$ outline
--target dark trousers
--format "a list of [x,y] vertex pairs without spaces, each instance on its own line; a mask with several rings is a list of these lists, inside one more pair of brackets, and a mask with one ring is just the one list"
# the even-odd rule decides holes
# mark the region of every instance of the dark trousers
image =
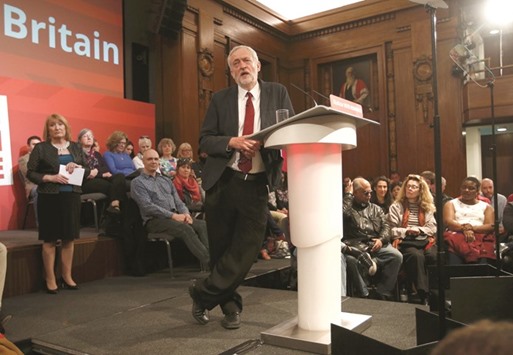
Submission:
[[94,193],[98,192],[109,196],[110,201],[117,200],[122,201],[126,201],[126,194],[128,190],[126,180],[123,174],[116,174],[109,178],[102,178],[86,179],[82,185],[82,189],[83,193]]
[[196,301],[209,310],[220,304],[224,314],[242,311],[242,298],[236,291],[252,266],[260,250],[267,223],[267,200],[268,192],[264,178],[246,182],[227,170],[222,176],[215,186],[208,190],[206,196],[205,209],[209,242],[210,260],[211,273],[205,280],[196,284],[195,295]]
[[435,244],[427,250],[415,248],[416,247],[400,248],[400,250],[403,254],[403,264],[407,275],[407,279],[415,285],[416,289],[428,293],[429,287],[427,272],[427,266],[436,264],[437,254],[437,247]]

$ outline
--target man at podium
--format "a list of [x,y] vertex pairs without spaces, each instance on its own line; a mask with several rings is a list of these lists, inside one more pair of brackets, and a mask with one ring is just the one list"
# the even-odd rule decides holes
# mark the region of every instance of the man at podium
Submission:
[[220,304],[224,315],[221,325],[227,329],[236,329],[240,327],[240,314],[243,308],[241,296],[236,291],[254,262],[259,252],[265,232],[267,217],[266,212],[268,189],[280,184],[282,159],[278,150],[263,149],[261,142],[247,137],[252,134],[268,127],[276,123],[275,112],[279,109],[288,109],[292,117],[294,113],[287,90],[282,84],[258,81],[258,73],[261,67],[257,54],[252,48],[245,46],[237,46],[232,49],[228,57],[230,72],[237,85],[220,91],[214,94],[206,114],[200,136],[200,149],[208,154],[202,177],[202,186],[206,192],[205,209],[210,249],[210,275],[204,280],[193,280],[189,288],[189,292],[193,300],[192,315],[199,324],[206,324],[209,320],[208,311]]

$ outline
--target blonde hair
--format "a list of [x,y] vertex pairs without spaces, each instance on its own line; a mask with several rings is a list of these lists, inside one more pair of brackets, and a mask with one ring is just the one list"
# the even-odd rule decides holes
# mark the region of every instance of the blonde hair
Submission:
[[71,128],[68,122],[65,117],[59,114],[54,113],[47,117],[45,123],[43,133],[43,140],[46,141],[50,141],[51,137],[49,131],[49,127],[52,121],[57,121],[65,126],[66,129],[65,138],[67,141],[71,141]]
[[192,155],[192,147],[189,143],[185,142],[179,145],[176,156],[178,158],[182,158],[184,157],[182,153],[183,150],[186,149],[190,149]]
[[433,202],[433,198],[428,185],[424,179],[419,175],[410,174],[406,178],[402,185],[400,190],[397,196],[396,201],[402,203],[407,201],[406,193],[407,185],[408,181],[415,181],[419,183],[419,207],[425,212],[435,212],[436,208]]

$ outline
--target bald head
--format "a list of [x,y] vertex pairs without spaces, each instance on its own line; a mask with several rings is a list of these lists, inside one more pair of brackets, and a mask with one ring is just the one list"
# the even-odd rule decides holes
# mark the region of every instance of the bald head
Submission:
[[153,175],[154,176],[160,165],[160,161],[159,154],[153,149],[147,149],[143,154],[143,158],[144,172],[149,175]]
[[488,178],[484,178],[481,182],[481,191],[483,195],[484,196],[491,200],[493,196],[494,192],[494,181]]
[[370,200],[372,191],[371,184],[366,179],[359,177],[358,177],[353,180],[353,191],[354,199],[359,203],[368,203]]

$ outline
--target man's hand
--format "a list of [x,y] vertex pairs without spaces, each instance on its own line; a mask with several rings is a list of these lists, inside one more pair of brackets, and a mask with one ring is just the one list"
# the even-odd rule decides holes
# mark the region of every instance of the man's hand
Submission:
[[373,238],[374,244],[371,250],[371,252],[375,252],[380,250],[382,248],[383,244],[381,240],[382,239]]
[[180,214],[174,213],[173,215],[172,213],[171,219],[176,220],[174,221],[181,222],[187,224],[192,224],[193,221],[191,216],[188,214]]
[[248,139],[247,136],[243,136],[239,137],[232,137],[229,142],[229,147],[233,149],[237,150],[247,158],[249,159],[254,157],[257,151],[259,151],[261,146],[261,142],[256,140]]

